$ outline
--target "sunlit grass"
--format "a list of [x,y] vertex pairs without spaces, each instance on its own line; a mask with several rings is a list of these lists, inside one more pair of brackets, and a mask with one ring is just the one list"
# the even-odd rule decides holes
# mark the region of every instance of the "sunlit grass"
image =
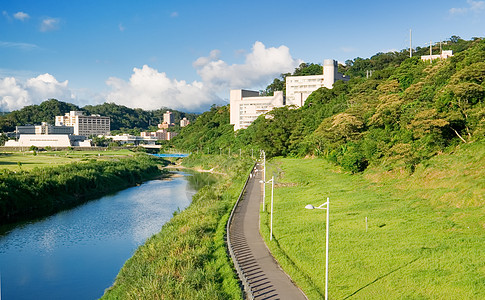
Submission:
[[[485,213],[483,197],[485,193],[485,162],[483,145],[472,145],[453,155],[443,154],[420,166],[412,176],[398,172],[394,174],[374,170],[362,175],[352,175],[335,172],[335,167],[320,159],[275,159],[267,175],[277,174],[275,192],[273,241],[269,242],[269,213],[270,190],[267,186],[266,212],[262,214],[261,229],[268,245],[283,267],[311,299],[321,299],[324,293],[325,257],[325,210],[304,210],[306,204],[320,205],[330,196],[330,241],[329,294],[332,299],[485,299],[485,254],[483,246],[485,242]],[[365,222],[368,217],[368,230]]]
[[216,168],[218,164],[226,166],[224,177],[218,177],[220,181],[213,185],[204,187],[195,195],[191,204],[188,208],[177,214],[167,223],[163,227],[160,233],[156,234],[137,250],[133,257],[128,260],[118,275],[114,284],[105,294],[102,298],[109,299],[241,299],[242,297],[237,278],[226,250],[225,239],[225,226],[230,212],[241,190],[252,165],[250,161],[232,158],[202,156],[189,159],[190,165],[194,167],[206,166],[210,168]]
[[7,169],[11,171],[17,171],[21,170],[26,171],[36,168],[41,168],[57,166],[74,162],[85,161],[90,159],[103,160],[110,159],[114,157],[124,157],[133,156],[135,153],[129,150],[108,150],[106,151],[45,151],[35,152],[31,151],[21,152],[0,152],[0,169]]

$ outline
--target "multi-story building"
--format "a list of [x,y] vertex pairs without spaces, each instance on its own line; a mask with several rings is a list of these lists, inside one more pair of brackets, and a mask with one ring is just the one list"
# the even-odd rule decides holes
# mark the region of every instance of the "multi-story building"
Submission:
[[162,124],[158,124],[158,128],[162,129],[166,129],[175,125],[174,122],[174,117],[171,111],[166,111],[163,116],[163,122]]
[[321,87],[332,88],[334,83],[338,80],[348,81],[349,78],[338,72],[338,62],[332,59],[325,59],[323,65],[323,75],[294,76],[286,76],[286,105],[294,105],[297,107],[302,107],[310,94]]
[[259,92],[255,91],[245,90],[239,89],[241,90],[230,90],[230,124],[234,124],[234,130],[237,130],[247,128],[259,116],[270,111],[276,107],[281,107],[285,105],[282,91],[276,91],[273,96],[260,96]]
[[39,135],[60,135],[58,134],[72,135],[74,132],[74,128],[70,126],[53,126],[43,121],[40,125],[17,126],[16,127],[16,132],[17,136],[22,134]]
[[174,132],[170,132],[165,129],[163,129],[153,132],[141,132],[140,135],[142,137],[149,137],[154,138],[157,140],[170,140],[178,134],[179,133]]
[[190,124],[190,122],[185,116],[184,118],[180,120],[180,127],[185,127]]
[[91,144],[89,140],[85,140],[85,137],[73,135],[74,128],[70,126],[54,126],[50,125],[43,121],[41,125],[16,126],[16,139],[7,141],[5,145],[7,147],[28,147],[32,146],[41,147],[69,147],[74,146],[91,147]]
[[331,89],[337,80],[342,80],[346,81],[350,79],[338,72],[338,62],[332,59],[324,60],[322,75],[298,76],[286,76],[286,98],[283,97],[283,92],[279,91],[275,92],[274,96],[266,97],[261,97],[257,91],[241,90],[230,90],[230,124],[234,124],[234,131],[246,128],[260,115],[268,112],[277,107],[281,107],[287,105],[293,105],[297,107],[302,107],[310,94],[319,88],[324,87]]
[[56,116],[56,126],[70,126],[74,127],[74,135],[81,135],[87,137],[93,135],[109,135],[110,129],[110,118],[108,117],[97,115],[85,116],[82,111],[72,111],[69,113],[67,113],[63,116]]

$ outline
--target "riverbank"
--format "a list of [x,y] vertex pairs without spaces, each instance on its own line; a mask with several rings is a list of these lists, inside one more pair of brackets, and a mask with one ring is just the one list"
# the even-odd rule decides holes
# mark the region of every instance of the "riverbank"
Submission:
[[132,157],[116,157],[109,159],[105,157],[99,160],[95,159],[89,159],[77,162],[64,164],[47,168],[36,168],[29,170],[10,171],[6,169],[0,170],[0,225],[49,215],[58,211],[78,205],[83,202],[139,184],[144,181],[161,176],[167,172],[160,168],[164,161],[144,154],[139,154]]
[[173,217],[173,212],[183,210],[190,204],[192,195],[213,176],[207,173],[190,175],[185,172],[177,172],[182,177],[149,180],[140,184],[106,196],[101,197],[75,207],[32,222],[24,222],[0,227],[0,263],[2,275],[2,299],[97,299],[102,296],[106,288],[112,285],[115,278],[122,266],[133,254],[135,250],[149,238],[160,231],[162,225]]
[[234,157],[198,155],[194,155],[183,160],[183,167],[210,169],[219,173],[226,173],[217,183],[205,187],[198,191],[189,207],[180,213],[176,213],[172,219],[164,225],[160,233],[153,236],[142,246],[135,253],[125,264],[118,275],[113,286],[106,291],[102,299],[241,299],[242,295],[239,284],[226,251],[225,240],[225,226],[231,210],[252,167],[252,160]]

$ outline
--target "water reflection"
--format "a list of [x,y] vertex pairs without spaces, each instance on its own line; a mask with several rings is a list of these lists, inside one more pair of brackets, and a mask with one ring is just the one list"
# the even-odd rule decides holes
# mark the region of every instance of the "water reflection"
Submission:
[[211,173],[205,172],[203,172],[203,173],[190,170],[184,170],[184,172],[189,174],[192,175],[187,177],[187,180],[190,186],[193,190],[198,190],[202,187],[206,185],[210,185],[215,183],[218,179],[219,175],[215,175]]
[[140,185],[60,213],[36,222],[23,224],[0,235],[0,251],[1,299],[92,299],[100,297],[106,288],[110,286],[119,270],[127,259],[132,256],[134,250],[153,234],[159,232],[164,223],[170,219],[174,211],[185,209],[190,203],[191,198],[197,189],[206,184],[214,181],[210,176],[195,174],[179,173],[185,176],[164,180],[154,180]]

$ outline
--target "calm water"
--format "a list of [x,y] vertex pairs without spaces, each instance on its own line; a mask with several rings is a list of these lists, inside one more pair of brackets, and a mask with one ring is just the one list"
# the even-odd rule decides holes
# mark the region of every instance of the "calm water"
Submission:
[[172,217],[174,211],[186,208],[190,203],[192,196],[198,187],[211,181],[203,174],[192,176],[186,173],[179,173],[185,175],[171,180],[153,180],[136,187],[130,188],[113,195],[104,197],[73,209],[61,212],[55,215],[36,222],[20,225],[13,229],[0,231],[0,260],[1,300],[18,299],[96,299],[103,295],[105,289],[111,286],[117,274],[124,263],[147,238],[160,231],[162,225]]

